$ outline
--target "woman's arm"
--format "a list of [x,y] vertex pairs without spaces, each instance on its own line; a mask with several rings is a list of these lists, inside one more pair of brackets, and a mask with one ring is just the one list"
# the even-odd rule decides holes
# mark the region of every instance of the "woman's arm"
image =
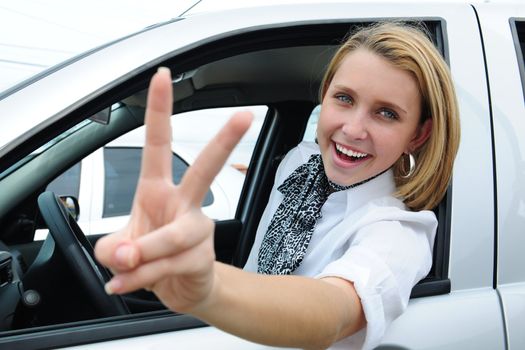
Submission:
[[193,310],[194,315],[211,324],[226,331],[252,341],[275,346],[285,346],[305,348],[324,349],[333,343],[354,333],[365,326],[365,319],[359,298],[350,282],[337,278],[316,279],[298,276],[274,276],[249,273],[228,265],[215,263],[216,281],[214,290],[203,307]]
[[[319,279],[297,276],[285,276],[263,275],[247,272],[235,267],[218,262],[213,263],[213,277],[204,284],[210,283],[209,293],[203,295],[198,291],[202,289],[197,285],[196,292],[186,291],[195,287],[177,283],[179,277],[164,277],[162,270],[157,268],[157,261],[150,270],[146,265],[117,276],[112,282],[118,281],[118,287],[110,292],[123,293],[151,284],[152,280],[164,281],[155,283],[152,288],[162,302],[172,310],[191,314],[216,327],[243,338],[262,344],[313,349],[323,349],[363,328],[366,322],[360,300],[352,284],[345,280],[333,277]],[[170,275],[176,275],[179,269],[176,265],[168,268],[172,270]],[[198,265],[198,257],[194,256],[194,263]],[[185,294],[195,298],[189,301]]]

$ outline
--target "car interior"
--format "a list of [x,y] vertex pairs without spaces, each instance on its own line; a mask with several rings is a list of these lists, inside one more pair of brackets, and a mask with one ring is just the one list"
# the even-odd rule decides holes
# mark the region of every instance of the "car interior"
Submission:
[[[102,287],[111,274],[93,258],[93,247],[100,236],[85,236],[58,196],[44,190],[51,181],[81,159],[124,133],[143,125],[146,102],[147,83],[156,68],[144,68],[116,87],[92,98],[48,127],[45,133],[36,134],[30,143],[26,143],[13,151],[11,166],[0,174],[0,222],[0,334],[19,334],[30,329],[44,329],[66,323],[82,324],[86,322],[136,319],[142,315],[168,313],[152,293],[143,290],[123,296],[107,296]],[[251,249],[258,223],[267,202],[276,169],[283,156],[302,139],[310,114],[319,101],[318,92],[323,73],[332,55],[349,30],[360,23],[324,23],[320,22],[282,27],[268,27],[221,37],[178,53],[154,64],[170,67],[172,71],[174,94],[174,114],[198,109],[235,106],[267,105],[269,109],[249,165],[235,218],[216,222],[215,246],[218,260],[242,267]],[[450,292],[448,276],[449,193],[435,211],[438,216],[439,226],[434,252],[434,264],[429,275],[414,288],[412,298]],[[445,28],[438,19],[424,22],[438,47],[446,58]],[[93,121],[88,117],[111,108],[108,124]],[[34,241],[35,229],[48,227],[51,234],[43,241]]]

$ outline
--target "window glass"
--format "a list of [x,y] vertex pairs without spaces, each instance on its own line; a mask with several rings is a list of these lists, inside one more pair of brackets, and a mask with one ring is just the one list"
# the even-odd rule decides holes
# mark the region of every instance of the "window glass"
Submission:
[[198,110],[174,115],[171,123],[172,127],[173,143],[174,150],[190,164],[234,113],[238,111],[252,111],[254,119],[249,129],[235,148],[212,185],[215,201],[213,205],[203,209],[204,213],[214,219],[219,220],[232,219],[235,214],[247,171],[260,131],[268,110],[268,106],[249,106],[245,107],[218,108]]
[[60,196],[73,196],[78,199],[79,195],[80,179],[80,173],[81,167],[80,163],[77,163],[56,178],[47,186],[46,190],[51,191]]
[[[251,127],[234,150],[215,180],[207,194],[203,204],[203,211],[211,218],[217,220],[233,219],[235,213],[245,177],[258,136],[268,109],[266,106],[251,106],[253,107],[205,109],[178,114],[173,116],[171,121],[172,133],[172,149],[174,153],[173,164],[173,179],[175,183],[179,183],[188,166],[193,162],[206,145],[231,116],[235,112],[241,110],[250,110],[254,115],[254,120]],[[103,218],[129,215],[140,170],[142,146],[144,142],[145,128],[141,127],[126,134],[108,144],[104,150],[104,189]]]
[[[137,147],[125,148],[104,147],[104,152],[104,200],[103,217],[108,217],[128,215],[130,213],[133,200],[139,175],[142,155],[142,148]],[[172,162],[173,182],[179,183],[188,166],[181,158],[174,154]],[[204,200],[203,206],[207,206],[213,204],[213,195],[209,190]]]
[[173,142],[177,147],[182,149],[190,156],[194,159],[219,130],[236,111],[249,111],[253,113],[254,119],[250,128],[233,151],[226,163],[226,167],[247,169],[258,137],[263,123],[268,110],[268,106],[248,106],[246,107],[214,108],[188,112],[175,115],[172,119]]

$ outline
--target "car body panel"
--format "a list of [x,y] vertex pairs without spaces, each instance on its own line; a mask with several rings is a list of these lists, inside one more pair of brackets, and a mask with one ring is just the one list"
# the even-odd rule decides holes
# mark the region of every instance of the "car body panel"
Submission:
[[[454,13],[447,13],[445,19],[450,66],[458,98],[461,123],[461,141],[455,165],[452,186],[452,205],[454,209],[451,220],[449,275],[452,282],[452,290],[459,290],[467,288],[479,288],[491,286],[493,278],[493,263],[492,258],[494,246],[493,195],[492,161],[491,156],[492,152],[490,118],[482,48],[475,13],[471,7],[455,9]],[[477,203],[478,220],[472,222],[470,213],[471,203]],[[472,156],[472,152],[483,154],[484,157]],[[472,274],[472,269],[477,269],[480,273]],[[473,178],[472,171],[476,172],[477,176]]]
[[500,294],[505,319],[507,343],[507,349],[522,349],[525,343],[525,332],[523,332],[523,326],[525,323],[525,283],[518,283],[514,284],[508,284],[497,287]]
[[505,349],[505,329],[499,301],[497,293],[491,287],[472,290],[453,292],[445,296],[437,296],[411,300],[409,308],[402,316],[394,321],[383,339],[379,348],[387,349],[391,347],[395,349],[426,349],[430,350],[445,349],[449,350],[454,349]]
[[82,350],[100,350],[104,349],[121,350],[137,350],[141,349],[160,350],[168,347],[172,347],[180,349],[213,349],[236,350],[245,350],[280,349],[274,347],[266,346],[250,342],[222,331],[209,327],[192,329],[177,333],[165,333],[145,336],[143,337],[112,341],[104,343],[70,347],[69,349]]

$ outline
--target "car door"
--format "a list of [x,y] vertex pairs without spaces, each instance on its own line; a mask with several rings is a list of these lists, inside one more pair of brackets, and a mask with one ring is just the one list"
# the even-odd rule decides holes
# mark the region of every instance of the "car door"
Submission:
[[525,135],[525,110],[524,106],[525,94],[525,63],[524,59],[525,41],[525,9],[523,5],[513,4],[498,7],[480,4],[476,6],[479,16],[485,46],[487,65],[487,74],[489,81],[495,147],[497,200],[497,275],[495,281],[504,312],[507,338],[507,349],[519,349],[525,347],[525,336],[521,330],[525,321],[525,272],[522,267],[525,263],[523,251],[525,244],[523,230],[525,226],[524,215],[525,193],[524,178],[525,145],[523,135]]
[[496,160],[493,156],[493,134],[489,90],[486,74],[484,36],[480,33],[476,7],[464,6],[443,17],[446,23],[446,39],[451,69],[459,102],[462,132],[460,149],[456,160],[451,188],[451,202],[449,222],[450,235],[447,272],[451,287],[450,294],[412,299],[406,313],[395,321],[382,342],[382,347],[387,348],[394,346],[405,349],[462,349],[466,348],[487,349],[500,349],[506,347],[504,317],[495,283],[497,273],[496,269],[497,223],[495,214],[499,204],[493,177]]

